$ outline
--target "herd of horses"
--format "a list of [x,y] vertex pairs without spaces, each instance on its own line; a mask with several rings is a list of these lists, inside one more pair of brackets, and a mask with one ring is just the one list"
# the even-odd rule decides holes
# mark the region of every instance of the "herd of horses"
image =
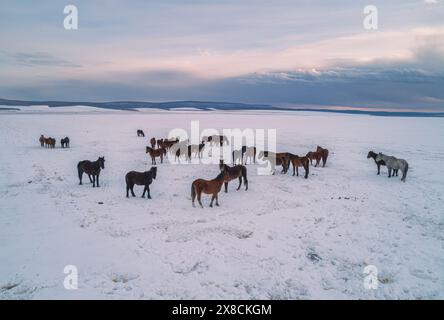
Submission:
[[[211,195],[210,207],[213,207],[213,201],[219,207],[218,195],[224,184],[224,192],[228,193],[228,182],[239,179],[238,191],[244,183],[245,190],[248,190],[247,163],[249,158],[250,164],[256,163],[256,159],[268,160],[273,166],[282,166],[281,174],[286,174],[292,164],[293,174],[299,176],[299,166],[305,169],[304,179],[308,178],[310,165],[325,167],[330,151],[318,145],[315,151],[310,151],[304,156],[299,156],[289,152],[276,153],[269,151],[261,151],[257,154],[256,146],[242,146],[241,149],[232,151],[232,166],[227,165],[224,160],[220,160],[219,165],[220,172],[213,180],[199,179],[194,180],[191,185],[191,201],[194,208],[196,197],[200,206],[203,207],[201,200],[202,193]],[[201,158],[203,150],[206,145],[222,147],[229,144],[228,137],[221,135],[215,135],[204,137],[199,145],[190,145],[188,140],[181,141],[177,138],[173,139],[162,139],[150,138],[150,146],[146,146],[146,152],[151,158],[152,165],[157,165],[156,158],[160,158],[161,164],[169,152],[177,159],[183,156],[190,161],[193,156]],[[130,194],[135,198],[134,185],[144,186],[142,196],[151,199],[150,186],[157,175],[157,167],[155,166],[148,171],[143,172],[131,171],[125,175],[126,189],[126,198]],[[388,170],[388,177],[397,176],[400,169],[402,173],[401,181],[405,182],[409,166],[406,160],[370,151],[366,158],[373,159],[377,166],[377,174],[380,175],[380,166],[386,166]],[[77,165],[79,184],[82,185],[82,178],[84,173],[87,175],[93,187],[100,187],[99,178],[101,170],[105,169],[105,157],[99,157],[96,161],[82,160]],[[54,148],[56,143],[55,139],[41,135],[39,139],[41,147]],[[70,138],[66,137],[60,140],[62,148],[69,147]],[[137,130],[137,136],[145,137],[143,130]]]
[[[42,134],[39,139],[39,140],[41,147],[51,148],[55,148],[56,144],[56,139],[51,137],[46,137]],[[67,137],[60,139],[60,143],[62,148],[69,148],[69,145],[70,139]]]

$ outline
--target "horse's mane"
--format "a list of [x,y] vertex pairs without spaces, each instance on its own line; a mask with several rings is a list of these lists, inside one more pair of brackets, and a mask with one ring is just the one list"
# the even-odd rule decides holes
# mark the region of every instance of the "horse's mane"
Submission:
[[213,180],[219,180],[223,178],[224,176],[224,172],[222,172],[224,171],[220,172],[216,178]]

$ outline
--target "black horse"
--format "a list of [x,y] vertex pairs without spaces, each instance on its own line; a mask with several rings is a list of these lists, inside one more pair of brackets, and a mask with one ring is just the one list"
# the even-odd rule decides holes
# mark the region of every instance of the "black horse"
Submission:
[[131,191],[132,196],[135,197],[134,190],[133,191],[134,185],[141,185],[145,186],[142,196],[143,199],[147,191],[147,198],[151,200],[149,185],[152,183],[153,179],[156,179],[157,173],[157,167],[151,167],[150,171],[141,172],[131,171],[127,173],[125,177],[126,185],[126,197],[129,198],[129,191]]
[[[380,173],[380,167],[386,165],[386,163],[382,160],[377,161],[376,159],[377,153],[373,152],[374,151],[369,151],[368,156],[367,154],[367,159],[368,159],[372,158],[375,162],[377,166],[378,171],[377,174],[378,176]],[[398,169],[393,169],[393,175],[399,176],[398,175]]]
[[99,182],[99,177],[101,169],[105,169],[105,164],[104,166],[105,161],[104,157],[99,157],[98,160],[97,160],[93,162],[88,160],[80,161],[77,166],[78,170],[78,174],[80,182],[79,184],[82,185],[82,177],[83,173],[87,174],[89,178],[91,183],[93,183],[93,187],[100,187]]
[[248,189],[247,168],[246,167],[242,165],[238,165],[231,167],[225,164],[224,164],[223,160],[220,160],[220,162],[219,166],[220,170],[227,173],[224,183],[225,189],[225,193],[229,192],[228,191],[228,182],[237,178],[239,179],[239,185],[237,189],[238,190],[239,190],[242,184],[242,179],[243,177],[245,188],[246,186],[245,190],[249,190]]
[[61,147],[64,148],[69,148],[69,145],[70,141],[69,137],[64,137],[66,138],[61,139]]
[[145,137],[145,135],[143,131],[143,130],[138,129],[137,132],[137,136],[140,137]]

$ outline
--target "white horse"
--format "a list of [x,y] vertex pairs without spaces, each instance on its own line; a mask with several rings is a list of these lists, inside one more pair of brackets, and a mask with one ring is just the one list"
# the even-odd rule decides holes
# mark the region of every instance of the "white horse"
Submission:
[[406,160],[402,159],[398,159],[392,156],[388,156],[381,153],[379,153],[376,157],[376,162],[379,162],[380,160],[384,161],[388,169],[388,177],[390,178],[392,175],[392,170],[401,170],[402,174],[403,174],[401,180],[401,181],[405,182],[406,181],[406,177],[409,166]]
[[245,164],[247,164],[247,160],[249,157],[250,161],[250,165],[252,163],[256,163],[256,147],[249,147],[243,146],[242,149],[243,152],[242,157],[243,160],[244,156],[245,153]]

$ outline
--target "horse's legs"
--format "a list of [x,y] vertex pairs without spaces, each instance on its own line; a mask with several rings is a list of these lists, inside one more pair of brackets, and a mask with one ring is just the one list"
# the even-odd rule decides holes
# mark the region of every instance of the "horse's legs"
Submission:
[[79,185],[82,185],[82,182],[83,170],[78,167],[78,172],[79,182],[80,180]]
[[163,162],[163,152],[160,156],[161,160],[161,165]]
[[129,192],[130,188],[128,184],[126,186],[126,197],[129,198]]
[[92,180],[93,186],[94,188],[95,186],[96,176],[94,175],[92,175],[92,178],[93,182]]
[[134,198],[136,196],[134,192],[134,184],[132,184],[130,188],[131,193]]
[[198,191],[197,194],[197,199],[199,203],[199,204],[201,207],[202,209],[203,207],[201,200],[201,191]]
[[92,184],[93,181],[90,174],[88,174],[89,179]]
[[145,185],[142,196],[140,197],[144,198],[145,196],[146,191],[147,191],[146,187]]
[[296,170],[297,176],[299,175],[298,172],[298,166],[296,166]]
[[100,187],[99,183],[99,179],[100,171],[96,176],[96,186],[99,187]]
[[248,189],[248,181],[246,176],[242,177],[244,178],[244,184],[246,188],[245,189],[246,192]]
[[150,190],[149,186],[148,184],[145,188],[147,189],[147,198],[150,199],[151,199]]
[[380,166],[382,165],[378,164],[377,163],[377,168],[378,170],[377,175],[380,175]]
[[218,194],[217,193],[215,194],[216,204],[215,202],[216,206],[219,206],[218,199]]
[[210,205],[208,206],[213,207],[213,202],[215,198],[215,196],[213,193],[210,204]]
[[238,191],[240,189],[242,182],[242,176],[239,176],[239,185],[237,189]]
[[389,167],[388,170],[388,178],[390,178],[392,174],[392,168]]
[[225,193],[229,192],[228,191],[227,189],[228,187],[228,182],[224,182],[225,189]]

